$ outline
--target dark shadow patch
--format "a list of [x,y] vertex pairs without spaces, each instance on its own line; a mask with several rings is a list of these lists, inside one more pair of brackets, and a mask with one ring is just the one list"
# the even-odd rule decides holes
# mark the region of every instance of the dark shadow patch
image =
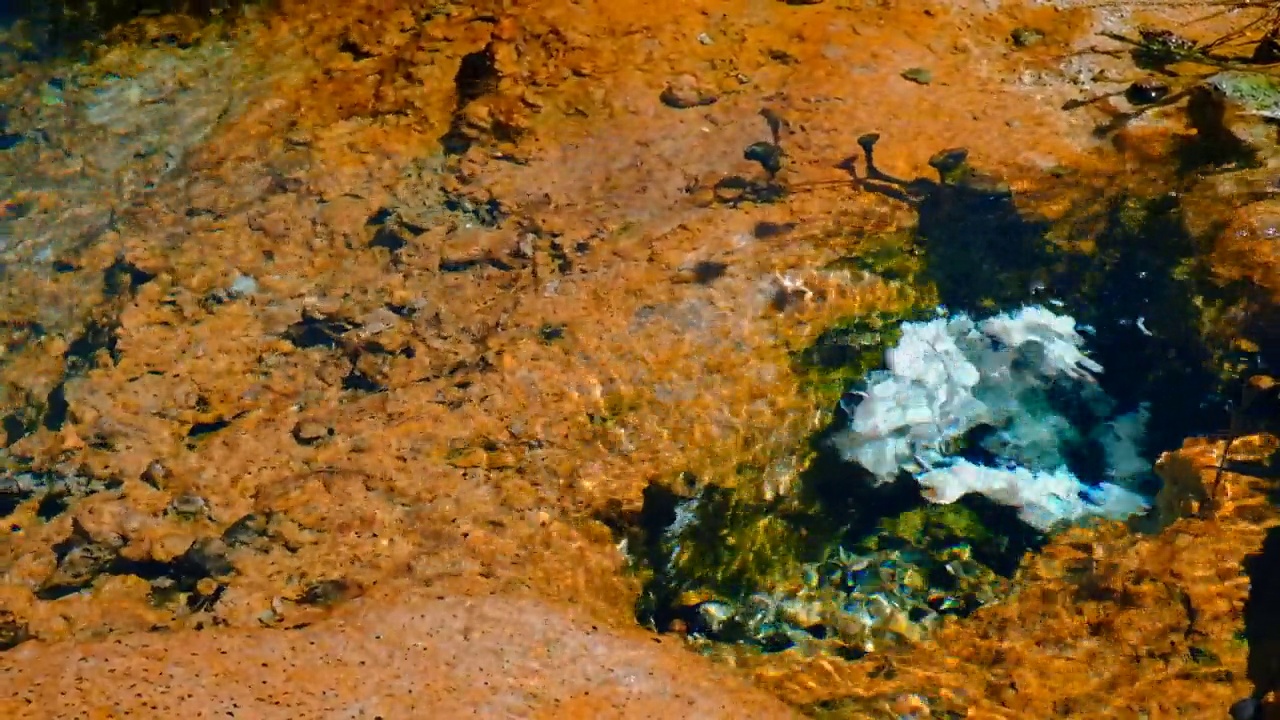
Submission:
[[366,227],[382,226],[394,218],[396,214],[394,210],[386,207],[382,207],[375,211],[366,221]]
[[366,50],[355,41],[349,38],[340,41],[339,48],[340,52],[346,53],[352,57],[355,62],[359,62],[377,57],[375,54]]
[[15,412],[4,416],[0,423],[0,430],[4,435],[3,447],[11,445],[24,437],[28,434],[28,427],[22,416]]
[[1249,592],[1244,611],[1245,633],[1249,649],[1247,673],[1254,690],[1251,696],[1233,705],[1231,712],[1234,720],[1259,720],[1271,716],[1265,713],[1262,701],[1269,693],[1280,690],[1280,528],[1272,528],[1267,534],[1260,550],[1246,557],[1243,567],[1250,579]]
[[284,333],[284,338],[300,349],[321,347],[330,349],[340,347],[342,336],[356,327],[354,324],[343,320],[318,316],[311,316],[291,325]]
[[401,250],[410,243],[399,228],[388,225],[378,227],[368,245],[373,248],[384,248],[393,254]]
[[[79,522],[74,522],[70,536],[53,546],[58,567],[35,594],[41,600],[56,600],[86,590],[102,575],[135,576],[152,583],[152,601],[162,605],[178,593],[196,594],[200,581],[209,578],[224,578],[234,573],[235,569],[228,557],[229,550],[226,544],[215,538],[198,539],[181,555],[167,563],[149,559],[131,560],[120,556],[118,546],[95,541]],[[209,597],[194,599],[209,604]],[[214,601],[221,595],[215,591]]]
[[45,404],[45,412],[40,423],[45,429],[56,432],[62,428],[67,420],[70,408],[65,396],[65,381],[55,386],[46,397]]
[[127,295],[132,295],[138,288],[154,279],[155,275],[139,268],[135,265],[123,259],[118,259],[104,271],[104,295],[108,298],[115,298]]
[[479,259],[457,260],[450,260],[442,259],[439,266],[440,272],[453,273],[465,272],[479,268],[487,267],[508,273],[516,268],[512,265],[498,258],[489,257]]
[[750,179],[739,175],[730,175],[718,181],[713,188],[714,198],[717,203],[733,207],[745,204],[770,204],[778,202],[789,194],[785,186],[771,179],[767,180]]
[[500,77],[498,73],[492,43],[489,43],[481,50],[464,55],[460,62],[454,81],[456,96],[455,108],[450,128],[440,139],[444,152],[449,155],[460,155],[469,150],[474,141],[473,136],[467,131],[464,110],[471,103],[497,90]]
[[699,284],[707,285],[725,276],[729,267],[727,263],[716,261],[700,261],[695,264],[692,269],[694,281]]
[[343,390],[373,393],[384,391],[388,388],[358,369],[353,368],[349,374],[343,378],[342,385]]
[[40,498],[37,509],[37,515],[42,521],[49,522],[65,512],[75,500],[100,492],[116,490],[122,486],[121,481],[114,479],[102,480],[79,475],[65,475],[53,473],[19,472],[0,474],[0,517],[7,517],[20,505],[34,498]]
[[201,422],[193,424],[189,429],[186,435],[187,439],[197,439],[219,431],[228,427],[232,424],[232,420],[214,420],[216,421]]
[[69,506],[69,502],[65,496],[50,493],[45,495],[38,504],[36,510],[36,514],[39,519],[45,522],[50,522],[63,513]]

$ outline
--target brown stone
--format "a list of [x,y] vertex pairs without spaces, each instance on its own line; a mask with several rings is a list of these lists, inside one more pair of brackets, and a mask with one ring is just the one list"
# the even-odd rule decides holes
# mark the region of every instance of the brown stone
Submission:
[[355,717],[521,717],[596,718],[679,717],[753,719],[800,717],[785,705],[682,649],[678,642],[647,637],[639,630],[619,631],[576,618],[571,609],[524,597],[475,597],[413,593],[391,600],[359,599],[314,625],[291,631],[259,632],[221,629],[193,632],[120,635],[108,641],[47,644],[30,641],[0,656],[0,679],[8,690],[0,701],[0,714],[9,718],[57,718],[92,712],[114,717],[228,713],[267,720],[341,715]]

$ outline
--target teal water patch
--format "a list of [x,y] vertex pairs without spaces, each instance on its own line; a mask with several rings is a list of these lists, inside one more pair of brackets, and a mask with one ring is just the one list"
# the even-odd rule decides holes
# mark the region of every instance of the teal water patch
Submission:
[[[1096,377],[1104,369],[1083,352],[1084,341],[1071,318],[1034,305],[979,321],[962,314],[904,325],[901,340],[886,353],[887,369],[870,373],[861,389],[851,391],[845,411],[851,420],[832,438],[842,456],[875,475],[878,483],[894,482],[903,473],[912,475],[933,502],[951,503],[972,492],[1018,509],[1022,520],[1042,531],[1089,517],[1121,519],[1147,511],[1150,501],[1132,488],[1152,471],[1149,463],[1141,460],[1141,442],[1149,412],[1145,406],[1125,415],[1114,415],[1114,402],[1100,389]],[[1106,456],[1106,480],[1083,483],[1069,467],[1068,453],[1101,452]]]

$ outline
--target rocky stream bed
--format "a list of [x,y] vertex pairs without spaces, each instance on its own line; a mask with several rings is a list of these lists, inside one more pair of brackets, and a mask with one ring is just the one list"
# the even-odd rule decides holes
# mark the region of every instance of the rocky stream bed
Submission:
[[[1273,9],[1120,3],[706,0],[640,5],[590,1],[279,0],[272,3],[80,3],[69,0],[0,14],[0,528],[0,714],[4,717],[409,717],[1226,718],[1261,718],[1280,679],[1280,559],[1275,456],[1280,443],[1280,156],[1280,45],[1266,33]],[[1073,320],[1071,342],[1102,370],[1024,386],[1005,415],[955,430],[881,479],[853,427],[895,347],[937,317],[989,320],[1030,306]],[[1004,438],[1016,428],[1052,445],[1063,467],[1088,480],[1084,511],[1105,479],[1142,498],[1144,509],[1050,523],[991,494],[944,503],[910,477],[956,460],[1013,473]],[[1017,376],[1046,356],[1029,350],[1001,370]],[[1008,332],[983,353],[1017,352]]]

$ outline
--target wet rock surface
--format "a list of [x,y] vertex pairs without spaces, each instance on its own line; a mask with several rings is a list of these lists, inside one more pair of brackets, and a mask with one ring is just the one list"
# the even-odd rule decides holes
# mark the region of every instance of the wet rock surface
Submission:
[[[1046,222],[1070,214],[1087,229],[1090,203],[1116,186],[1143,188],[1167,180],[1148,160],[1170,156],[1187,124],[1136,123],[1100,141],[1097,113],[1060,111],[1066,101],[1134,83],[1124,58],[1074,59],[1100,28],[1128,27],[1112,10],[918,5],[850,9],[842,3],[681,3],[655,12],[605,3],[367,3],[281,2],[278,14],[168,38],[155,30],[122,31],[91,63],[2,64],[3,148],[0,152],[0,447],[0,514],[9,530],[0,545],[0,659],[15,717],[56,717],[103,705],[125,714],[196,696],[210,710],[236,702],[263,717],[325,716],[334,712],[610,716],[786,716],[788,709],[694,657],[633,629],[640,585],[618,531],[644,510],[646,488],[748,487],[766,500],[788,495],[807,460],[798,449],[831,420],[832,395],[795,370],[795,357],[826,341],[833,368],[852,364],[850,317],[908,312],[918,261],[903,256],[899,231],[918,220],[946,229],[962,208],[997,200],[1014,220],[1025,202]],[[780,701],[814,714],[873,718],[918,713],[1213,716],[1250,691],[1240,630],[1246,590],[1239,565],[1275,518],[1264,487],[1247,472],[1216,473],[1219,442],[1200,442],[1171,457],[1165,483],[1186,490],[1166,507],[1226,505],[1145,536],[1114,525],[1070,531],[1025,562],[1012,595],[938,631],[936,638],[858,659],[786,653],[746,657],[714,648]],[[1277,305],[1271,228],[1261,207],[1221,208],[1236,190],[1223,184],[1187,194],[1220,284],[1249,298],[1217,317],[1234,332]],[[870,132],[887,133],[875,162],[886,178],[943,177],[865,192],[862,162],[843,164]],[[1064,178],[1084,179],[1037,202],[1038,192]],[[929,68],[927,85],[901,78],[904,68]],[[1234,451],[1262,463],[1267,440]],[[419,693],[414,686],[440,666],[449,670]],[[114,679],[137,673],[153,695]],[[440,592],[394,597],[401,586]]]
[[420,714],[493,717],[628,717],[795,718],[799,714],[724,670],[712,670],[671,640],[654,644],[640,630],[608,630],[574,617],[570,610],[530,598],[412,594],[391,601],[356,600],[341,611],[299,630],[269,634],[220,629],[66,646],[24,645],[0,658],[0,675],[10,689],[0,701],[6,717],[68,717],[90,705],[113,716],[154,716],[165,713],[192,712],[198,715],[246,714],[258,718],[334,717],[412,717]]

